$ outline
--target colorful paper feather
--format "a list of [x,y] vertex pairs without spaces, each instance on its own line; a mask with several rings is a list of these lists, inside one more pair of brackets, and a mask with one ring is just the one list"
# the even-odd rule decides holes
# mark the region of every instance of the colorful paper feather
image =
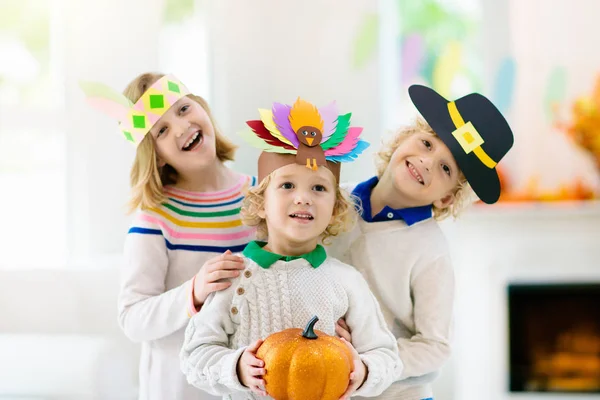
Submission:
[[286,143],[282,142],[279,138],[279,136],[272,135],[270,131],[266,129],[262,121],[256,120],[251,121],[247,121],[247,125],[251,128],[256,135],[263,140],[268,144],[272,146],[279,147],[292,150],[298,148]]
[[240,132],[240,136],[249,144],[264,151],[291,154],[296,154],[299,146],[299,141],[296,135],[296,131],[303,126],[312,126],[322,131],[322,139],[319,145],[323,151],[326,159],[335,162],[344,162],[353,161],[369,146],[368,142],[360,139],[363,127],[350,127],[351,113],[338,116],[337,105],[333,102],[322,108],[318,108],[310,103],[299,98],[292,106],[279,103],[274,103],[271,110],[259,109],[260,119],[245,122],[251,128]]
[[293,149],[288,149],[276,146],[273,146],[267,143],[262,139],[255,134],[252,129],[247,128],[237,134],[252,147],[268,152],[271,152],[285,154],[295,154],[297,150]]
[[356,147],[359,140],[359,136],[363,129],[362,127],[349,127],[347,134],[343,139],[343,141],[336,146],[329,149],[325,151],[325,155],[338,156],[350,153]]
[[296,132],[303,126],[311,126],[317,128],[321,132],[323,132],[323,120],[316,106],[315,106],[308,102],[298,98],[292,107],[289,114],[289,120],[293,131]]
[[292,128],[290,123],[289,118],[291,107],[287,105],[279,103],[274,103],[272,110],[273,116],[273,120],[281,135],[285,137],[292,144],[294,148],[298,148],[299,144],[298,138]]
[[364,150],[368,148],[370,144],[367,142],[360,139],[355,148],[350,153],[342,155],[336,156],[327,156],[327,160],[335,162],[349,162],[355,160]]
[[107,114],[107,115],[120,121],[124,121],[127,117],[129,110],[133,107],[133,103],[122,94],[102,83],[86,81],[81,81],[80,86],[86,96],[86,101],[94,108],[101,110]]
[[274,122],[273,117],[273,113],[271,110],[263,109],[259,109],[261,120],[265,127],[273,136],[277,138],[281,141],[289,145],[293,146],[291,142],[281,134]]
[[322,131],[323,137],[322,142],[327,141],[330,136],[335,132],[337,124],[338,113],[337,104],[333,102],[322,108],[319,108],[319,112],[323,118],[324,124],[323,133]]
[[140,97],[134,104],[126,97],[108,86],[98,82],[80,81],[80,86],[86,96],[86,101],[93,107],[118,121],[120,129],[126,140],[137,146],[160,118],[166,112],[180,99],[191,92],[175,77],[171,75],[165,75],[152,84]]
[[335,133],[326,141],[321,145],[324,150],[327,150],[334,147],[338,146],[345,138],[349,128],[350,124],[351,113],[349,113],[344,115],[340,115],[337,120],[337,123]]

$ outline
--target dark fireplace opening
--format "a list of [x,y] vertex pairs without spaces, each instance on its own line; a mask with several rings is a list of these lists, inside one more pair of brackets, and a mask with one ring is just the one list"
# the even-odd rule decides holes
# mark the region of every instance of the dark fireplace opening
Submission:
[[600,393],[600,284],[540,284],[536,285],[510,284],[508,290],[510,392],[591,393]]

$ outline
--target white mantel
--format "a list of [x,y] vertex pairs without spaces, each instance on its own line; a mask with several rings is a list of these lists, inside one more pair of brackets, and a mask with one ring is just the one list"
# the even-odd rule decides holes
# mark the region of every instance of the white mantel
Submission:
[[520,395],[508,393],[507,300],[507,284],[513,282],[545,283],[550,282],[600,282],[600,202],[532,203],[499,204],[492,206],[474,206],[456,222],[442,223],[451,244],[457,280],[455,348],[451,362],[445,369],[445,374],[451,374],[452,388],[447,388],[454,395],[438,397],[460,400],[551,399],[600,399],[600,395],[576,396],[559,395],[549,396],[532,394]]

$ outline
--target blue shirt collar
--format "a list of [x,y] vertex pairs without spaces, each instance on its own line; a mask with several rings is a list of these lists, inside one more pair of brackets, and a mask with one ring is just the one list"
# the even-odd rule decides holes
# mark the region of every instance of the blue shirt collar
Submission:
[[364,221],[369,222],[377,222],[395,220],[403,220],[409,226],[419,222],[423,221],[432,217],[433,213],[432,205],[423,206],[399,209],[393,209],[390,207],[386,206],[376,215],[372,217],[372,211],[370,198],[372,190],[378,182],[378,178],[376,176],[357,185],[351,193],[362,201],[362,211],[361,216]]

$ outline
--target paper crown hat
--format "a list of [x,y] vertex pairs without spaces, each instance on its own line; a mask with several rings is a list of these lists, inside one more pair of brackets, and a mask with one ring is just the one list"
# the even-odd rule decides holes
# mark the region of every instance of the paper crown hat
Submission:
[[119,121],[119,126],[126,139],[137,147],[145,136],[165,112],[180,99],[191,93],[174,75],[165,75],[148,88],[135,104],[122,94],[102,83],[83,81],[79,83],[86,96],[86,99],[91,106]]
[[472,93],[453,101],[449,101],[430,88],[420,85],[411,85],[408,91],[413,103],[431,127],[450,150],[464,175],[474,191],[483,202],[490,204],[495,203],[500,196],[501,188],[496,166],[512,147],[514,142],[513,134],[508,123],[502,114],[489,99],[478,93]]
[[279,103],[274,103],[271,109],[259,109],[260,120],[252,120],[246,122],[249,128],[240,133],[244,140],[254,147],[263,150],[259,158],[258,167],[258,176],[259,182],[272,172],[286,165],[296,163],[315,170],[321,165],[329,168],[339,183],[340,168],[342,162],[348,162],[357,158],[369,145],[366,141],[360,139],[363,128],[350,126],[351,113],[339,115],[336,103],[332,102],[325,107],[319,108],[299,97],[296,102],[291,106]]

